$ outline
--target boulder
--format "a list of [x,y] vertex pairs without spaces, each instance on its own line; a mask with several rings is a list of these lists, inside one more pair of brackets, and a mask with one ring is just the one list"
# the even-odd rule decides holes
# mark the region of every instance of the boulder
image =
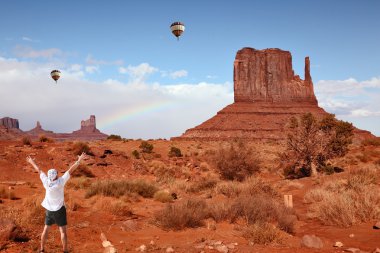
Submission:
[[323,244],[322,240],[318,237],[314,235],[304,235],[301,240],[301,245],[308,248],[314,248],[319,249],[323,248]]

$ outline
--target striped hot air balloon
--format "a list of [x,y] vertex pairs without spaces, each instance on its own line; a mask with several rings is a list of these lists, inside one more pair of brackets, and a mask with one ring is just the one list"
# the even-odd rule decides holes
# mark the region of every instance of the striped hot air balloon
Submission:
[[60,77],[60,73],[62,73],[58,70],[53,70],[52,72],[51,70],[51,75],[52,79],[54,79],[57,84],[57,81]]
[[179,22],[175,22],[173,23],[172,23],[170,27],[172,32],[177,38],[178,41],[179,39],[179,38],[184,31],[185,30],[185,26],[184,23]]

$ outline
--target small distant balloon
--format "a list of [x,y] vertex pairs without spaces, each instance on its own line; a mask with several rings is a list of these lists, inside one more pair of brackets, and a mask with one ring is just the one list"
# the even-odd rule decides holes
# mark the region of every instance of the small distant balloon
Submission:
[[52,79],[54,79],[56,83],[57,83],[57,82],[60,77],[61,72],[58,70],[53,70],[52,72],[51,70],[51,75]]
[[173,23],[172,23],[170,27],[172,32],[177,38],[178,41],[180,36],[181,36],[185,29],[185,27],[184,23],[180,22],[175,22]]

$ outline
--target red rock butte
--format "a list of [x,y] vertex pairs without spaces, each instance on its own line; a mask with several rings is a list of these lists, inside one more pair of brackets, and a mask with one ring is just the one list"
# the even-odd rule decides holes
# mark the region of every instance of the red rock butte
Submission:
[[[305,57],[305,69],[304,80],[294,73],[292,66],[292,57],[290,52],[275,48],[261,50],[257,50],[252,48],[244,48],[238,51],[234,63],[234,103],[227,106],[220,111],[213,117],[198,126],[187,130],[182,136],[173,138],[174,139],[185,140],[199,139],[206,140],[219,140],[235,138],[254,139],[267,139],[280,140],[286,138],[284,131],[287,124],[291,116],[298,116],[309,112],[320,118],[328,113],[319,107],[314,92],[312,79],[310,73],[310,62],[309,57]],[[362,135],[371,136],[370,132],[356,129],[356,132]]]

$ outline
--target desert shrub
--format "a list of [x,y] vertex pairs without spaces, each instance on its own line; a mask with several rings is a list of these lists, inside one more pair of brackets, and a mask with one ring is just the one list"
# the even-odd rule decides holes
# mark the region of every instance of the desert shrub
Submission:
[[272,186],[265,182],[260,179],[253,177],[249,177],[246,181],[242,182],[235,182],[237,181],[229,182],[225,182],[219,183],[216,187],[216,192],[224,195],[229,198],[233,198],[237,197],[241,195],[246,195],[267,194],[270,198],[275,198],[279,196],[277,192]]
[[154,194],[153,198],[157,201],[164,203],[171,202],[173,201],[173,197],[172,196],[169,192],[165,191],[158,191]]
[[243,229],[242,234],[245,238],[255,244],[260,244],[264,245],[273,244],[281,244],[283,240],[282,234],[281,233],[276,227],[271,224],[265,223],[259,223],[248,226],[248,227]]
[[85,177],[94,178],[95,176],[92,172],[86,165],[80,164],[74,171],[71,175],[74,177]]
[[40,135],[39,137],[39,141],[42,142],[53,142],[53,139],[49,138],[44,135]]
[[346,181],[341,181],[338,183],[332,182],[326,183],[320,187],[309,191],[305,196],[305,201],[312,203],[308,212],[308,216],[318,218],[323,224],[343,227],[347,227],[374,219],[380,219],[380,196],[378,193],[378,187],[376,184],[376,174],[374,171],[360,170],[362,171],[350,172]]
[[26,145],[31,146],[32,144],[31,138],[27,136],[24,136],[21,140],[23,145]]
[[250,176],[255,173],[260,171],[260,160],[256,156],[252,149],[248,148],[243,142],[233,143],[229,143],[229,147],[219,149],[216,153],[212,158],[212,162],[214,163],[217,170],[220,174],[223,179],[230,180],[234,180],[243,181],[246,177]]
[[142,141],[139,147],[143,153],[152,153],[153,147],[154,149],[153,145],[146,141]]
[[116,135],[112,134],[108,136],[107,139],[108,140],[120,140],[121,142],[122,139],[120,135]]
[[217,185],[217,181],[215,179],[209,178],[201,178],[203,179],[190,185],[186,190],[188,192],[193,193],[197,193],[205,190],[212,189]]
[[72,150],[75,156],[76,155],[81,155],[82,153],[86,153],[88,155],[94,156],[88,144],[84,142],[75,142],[73,145]]
[[119,216],[131,216],[133,213],[131,208],[129,204],[124,201],[120,199],[116,200],[108,197],[99,197],[96,200],[94,204],[95,209],[109,212],[114,215]]
[[168,154],[169,157],[182,157],[182,154],[180,149],[176,147],[172,146],[170,149],[169,153]]
[[126,194],[137,194],[145,198],[151,198],[155,195],[153,194],[159,190],[155,185],[148,183],[144,180],[124,181],[104,180],[106,181],[98,181],[92,184],[88,189],[85,196],[87,198],[97,195],[109,196],[118,197],[122,196]]
[[80,176],[81,177],[76,177],[69,180],[66,184],[66,186],[70,189],[76,189],[74,190],[83,189],[87,189],[91,184],[91,180],[86,177]]
[[171,230],[180,230],[186,228],[192,228],[199,227],[204,225],[203,221],[208,215],[206,202],[202,200],[191,200],[193,199],[180,203],[172,204],[168,204],[164,209],[156,213],[154,219],[158,226],[164,229]]
[[25,199],[24,198],[23,204],[21,221],[21,225],[27,226],[31,224],[35,225],[39,225],[43,223],[45,216],[45,210],[41,205],[42,200],[42,196],[41,196],[34,195]]
[[[285,177],[290,179],[303,177],[311,175],[314,167],[314,172],[319,171],[323,172],[322,168],[326,168],[327,162],[332,158],[344,156],[348,151],[348,146],[352,143],[353,131],[353,127],[351,123],[346,122],[335,119],[334,115],[330,114],[318,121],[316,117],[310,113],[302,115],[299,119],[291,117],[287,130],[288,134],[287,139],[287,149],[279,155],[280,161],[280,167],[283,169]],[[328,167],[327,172],[333,172]]]
[[136,150],[135,149],[132,153],[133,157],[136,159],[140,159],[140,153]]

